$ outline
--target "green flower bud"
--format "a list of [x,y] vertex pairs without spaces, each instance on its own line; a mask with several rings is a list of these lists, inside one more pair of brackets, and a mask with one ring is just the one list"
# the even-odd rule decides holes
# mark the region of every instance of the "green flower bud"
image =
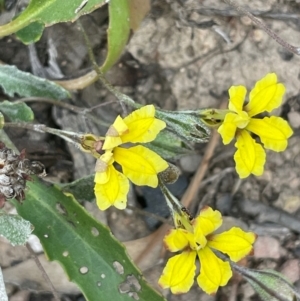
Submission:
[[229,111],[230,110],[223,110],[219,109],[209,108],[210,109],[201,110],[200,115],[200,117],[199,115],[201,121],[208,126],[211,127],[215,128],[220,126],[222,123],[226,115]]

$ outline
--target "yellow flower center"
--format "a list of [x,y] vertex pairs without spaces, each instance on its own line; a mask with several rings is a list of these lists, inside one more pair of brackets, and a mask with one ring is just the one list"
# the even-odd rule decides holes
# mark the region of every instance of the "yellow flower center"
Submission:
[[239,129],[244,129],[248,124],[251,118],[250,117],[247,112],[240,110],[238,110],[234,122]]

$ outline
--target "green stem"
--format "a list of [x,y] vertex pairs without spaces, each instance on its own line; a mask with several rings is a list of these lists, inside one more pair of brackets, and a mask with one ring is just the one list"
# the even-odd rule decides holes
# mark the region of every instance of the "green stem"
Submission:
[[14,102],[15,103],[20,103],[25,102],[23,103],[34,102],[40,102],[47,103],[60,107],[64,108],[70,111],[81,115],[86,116],[95,123],[100,125],[102,126],[109,127],[110,123],[105,122],[95,117],[92,113],[91,115],[91,111],[97,108],[111,103],[115,103],[117,101],[112,101],[100,104],[91,108],[84,108],[76,106],[49,98],[37,97],[30,97],[26,98],[22,98]]
[[124,103],[136,109],[142,106],[138,104],[133,100],[133,99],[117,90],[116,88],[112,86],[110,82],[106,79],[103,73],[96,62],[96,61],[92,48],[90,41],[80,21],[79,20],[77,21],[82,32],[88,49],[89,58],[93,65],[94,69],[97,74],[98,78],[102,83],[111,93],[115,95],[115,97],[119,100],[122,107],[125,112],[126,112],[126,108],[123,106],[123,102]]
[[74,145],[74,146],[78,148],[79,147],[84,135],[83,134],[79,134],[75,132],[60,130],[52,128],[46,127],[45,125],[41,124],[37,124],[19,123],[7,122],[9,123],[5,123],[5,127],[16,128],[22,128],[31,130],[42,133],[47,133],[55,135]]

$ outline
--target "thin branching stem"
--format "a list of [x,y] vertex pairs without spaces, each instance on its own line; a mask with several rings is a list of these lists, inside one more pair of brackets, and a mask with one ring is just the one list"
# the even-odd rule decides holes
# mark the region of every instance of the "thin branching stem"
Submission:
[[104,126],[108,127],[110,124],[95,117],[91,112],[99,107],[113,103],[117,102],[115,101],[111,101],[104,103],[99,104],[90,108],[84,108],[76,106],[56,100],[55,99],[40,97],[26,97],[28,98],[23,98],[19,99],[13,103],[21,103],[38,102],[51,104],[55,106],[63,108],[80,115],[87,117],[95,123]]
[[25,123],[19,122],[21,123],[15,122],[17,123],[11,122],[7,122],[6,124],[5,122],[5,127],[16,128],[20,128],[27,129],[42,133],[47,133],[55,135],[74,145],[74,146],[78,148],[83,136],[83,134],[79,134],[75,132],[60,130],[48,127],[43,124],[33,124]]
[[254,23],[264,31],[273,39],[279,44],[291,52],[297,55],[300,55],[300,47],[297,47],[290,44],[281,38],[273,31],[263,22],[256,17],[246,9],[238,5],[235,1],[231,0],[224,0],[224,2],[230,5],[236,9],[239,12],[249,17],[252,21]]
[[60,301],[60,298],[49,277],[42,265],[34,251],[32,250],[31,246],[27,243],[26,242],[26,247],[32,256],[38,268],[42,274],[45,280],[48,284],[54,297],[55,301]]
[[90,41],[80,21],[78,19],[77,21],[82,32],[88,49],[89,58],[93,65],[94,69],[97,74],[98,78],[101,82],[111,93],[115,95],[116,98],[120,101],[120,105],[121,105],[124,112],[125,113],[127,113],[126,106],[125,108],[124,103],[134,108],[138,108],[140,107],[133,99],[117,90],[116,88],[112,86],[110,82],[106,79],[103,73],[99,67],[96,61],[92,48]]

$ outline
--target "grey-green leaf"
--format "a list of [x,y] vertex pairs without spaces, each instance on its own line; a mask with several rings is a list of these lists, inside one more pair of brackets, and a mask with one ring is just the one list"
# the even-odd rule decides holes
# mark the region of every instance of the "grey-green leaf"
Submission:
[[81,178],[70,183],[64,184],[57,184],[62,190],[64,192],[73,194],[73,195],[77,200],[84,201],[92,201],[95,199],[94,190],[94,173],[93,175],[89,175],[85,177]]
[[0,65],[0,84],[3,88],[5,93],[12,98],[16,94],[23,97],[43,97],[55,99],[62,99],[69,98],[70,96],[69,92],[60,86],[48,80],[37,77],[29,73],[18,70],[16,67],[12,66],[4,65]]
[[13,246],[18,245],[24,245],[27,241],[29,237],[29,236],[33,230],[33,228],[31,224],[18,215],[10,215],[2,213],[0,215],[0,236],[2,236],[9,240],[10,242]]
[[6,100],[0,103],[0,112],[4,113],[12,122],[24,121],[25,122],[32,121],[34,118],[34,114],[30,107],[25,104],[20,102],[16,103],[10,102]]
[[155,140],[149,143],[145,144],[148,148],[159,154],[160,156],[166,160],[176,159],[177,158],[185,154],[192,153],[192,151],[186,147],[181,139],[176,135],[168,131],[161,131]]

